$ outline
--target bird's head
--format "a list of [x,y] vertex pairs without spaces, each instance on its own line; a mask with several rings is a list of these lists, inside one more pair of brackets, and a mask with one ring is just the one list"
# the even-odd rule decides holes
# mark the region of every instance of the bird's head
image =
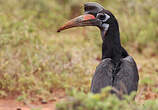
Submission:
[[118,23],[116,19],[113,14],[109,11],[105,9],[104,8],[104,7],[97,3],[93,2],[89,2],[85,4],[84,3],[84,8],[85,12],[84,15],[82,15],[73,19],[69,21],[64,25],[58,29],[58,32],[60,32],[60,31],[74,27],[91,26],[96,26],[100,29],[101,33],[102,41],[103,39],[102,48],[102,59],[107,58],[111,58],[116,61],[118,61],[121,57],[121,48],[120,35],[119,30]]
[[[117,20],[116,19],[110,11],[104,9],[104,7],[97,3],[93,2],[89,2],[85,4],[84,5],[84,9],[85,11],[84,15],[82,15],[73,19],[69,21],[64,25],[58,29],[58,32],[60,32],[60,31],[74,27],[91,26],[96,26],[100,28],[102,35],[103,36],[105,36],[107,32],[110,27],[118,27]],[[116,24],[117,26],[115,26]]]

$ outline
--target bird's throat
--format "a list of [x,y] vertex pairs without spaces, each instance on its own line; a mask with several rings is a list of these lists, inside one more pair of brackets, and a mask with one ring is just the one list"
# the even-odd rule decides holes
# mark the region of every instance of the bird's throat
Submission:
[[109,28],[109,30],[105,33],[107,34],[102,34],[104,31],[102,30],[101,29],[102,40],[103,38],[102,49],[102,60],[106,58],[110,58],[115,61],[115,62],[120,61],[122,53],[121,52],[121,45],[120,40],[119,29],[117,28]]

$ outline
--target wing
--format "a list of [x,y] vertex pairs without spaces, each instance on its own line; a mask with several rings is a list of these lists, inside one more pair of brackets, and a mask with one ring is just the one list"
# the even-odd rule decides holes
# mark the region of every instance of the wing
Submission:
[[114,66],[112,63],[110,58],[107,58],[103,60],[102,61],[96,68],[96,70],[92,80],[91,87],[91,92],[95,93],[99,93],[101,89],[107,86],[112,86],[112,73]]
[[113,86],[118,90],[123,92],[124,93],[129,94],[133,91],[137,91],[139,77],[137,68],[136,64],[134,60],[131,56],[127,56],[127,57],[122,59],[121,61],[120,70],[116,75],[115,77],[114,84]]

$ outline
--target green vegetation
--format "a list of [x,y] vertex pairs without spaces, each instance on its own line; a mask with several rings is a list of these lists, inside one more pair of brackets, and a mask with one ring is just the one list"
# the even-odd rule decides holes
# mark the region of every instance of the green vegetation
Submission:
[[[56,90],[60,89],[71,92],[72,88],[74,88],[78,91],[70,95],[78,102],[85,102],[93,104],[90,100],[94,100],[94,104],[94,106],[97,102],[98,107],[103,107],[105,103],[115,102],[118,107],[122,106],[122,109],[128,109],[125,107],[129,107],[133,110],[132,106],[137,106],[133,100],[129,105],[128,100],[119,102],[115,97],[108,94],[105,99],[94,99],[95,95],[88,93],[92,76],[101,56],[101,40],[99,31],[92,27],[78,28],[65,31],[59,34],[56,33],[57,28],[69,19],[82,13],[84,8],[80,9],[84,2],[91,1],[89,0],[15,0],[0,0],[0,97],[2,98],[13,97],[20,101],[31,101],[44,100],[48,101],[53,99],[52,94]],[[104,0],[91,0],[92,1],[96,1],[102,4],[107,9],[113,12],[119,21],[121,34],[121,41],[123,45],[127,50],[135,59],[138,65],[140,77],[139,89],[137,93],[136,101],[143,107],[148,106],[151,107],[157,104],[158,92],[157,86],[158,78],[158,18],[157,20],[158,14],[158,0],[118,0],[114,1]],[[114,105],[108,104],[113,110]],[[88,109],[89,105],[83,104]],[[156,110],[154,107],[149,110]],[[150,98],[150,101],[145,101]],[[77,97],[78,94],[81,98]],[[143,106],[142,103],[146,103]],[[75,104],[76,102],[71,103]],[[65,107],[67,107],[66,103]]]
[[71,92],[69,97],[67,98],[66,102],[61,102],[58,104],[57,105],[57,110],[128,110],[156,110],[158,107],[158,100],[152,101],[146,101],[145,100],[144,105],[136,103],[133,99],[135,95],[135,93],[131,94],[131,96],[124,96],[124,100],[121,100],[121,101],[114,95],[110,95],[109,92],[110,89],[108,88],[104,88],[101,94],[94,94],[90,93],[86,94],[82,92],[78,92],[74,90],[74,91]]

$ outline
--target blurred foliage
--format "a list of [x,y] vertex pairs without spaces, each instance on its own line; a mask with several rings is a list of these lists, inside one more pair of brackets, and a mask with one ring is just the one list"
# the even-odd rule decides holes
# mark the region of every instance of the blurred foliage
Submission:
[[57,104],[57,110],[128,110],[157,110],[158,106],[158,100],[152,101],[145,101],[143,105],[136,103],[133,99],[135,95],[135,93],[133,93],[129,96],[124,96],[124,98],[123,100],[119,100],[115,95],[110,95],[109,92],[110,88],[108,87],[104,89],[103,89],[101,93],[99,94],[94,94],[90,93],[86,94],[83,92],[78,92],[75,90],[72,91],[65,101],[63,101]]
[[[101,42],[100,33],[93,27],[88,27],[68,30],[60,34],[56,33],[57,28],[69,19],[79,15],[83,13],[83,3],[90,1],[95,1],[100,3],[107,9],[113,12],[120,24],[121,40],[123,44],[131,54],[135,57],[139,67],[141,77],[139,90],[142,96],[147,99],[150,97],[157,97],[157,90],[153,89],[157,87],[158,62],[156,57],[158,52],[158,18],[157,20],[158,12],[158,0],[117,0],[113,1],[107,0],[0,0],[0,97],[6,97],[13,96],[19,100],[29,100],[33,101],[39,99],[51,100],[51,94],[57,89],[67,89],[71,91],[71,88],[75,88],[80,91],[81,89],[86,93],[89,91],[90,81],[96,66],[99,62],[101,54]],[[141,93],[141,90],[148,91],[145,93]],[[150,92],[152,92],[153,96],[149,96]]]

